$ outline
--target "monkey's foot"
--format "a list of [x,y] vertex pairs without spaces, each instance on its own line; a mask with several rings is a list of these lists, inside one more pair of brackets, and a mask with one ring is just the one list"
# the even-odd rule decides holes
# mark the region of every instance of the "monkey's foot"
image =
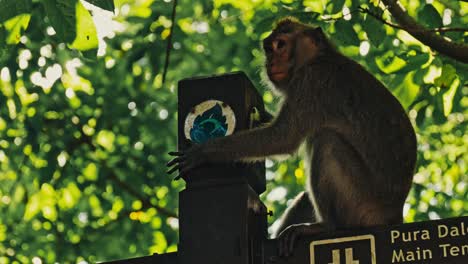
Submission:
[[281,232],[278,238],[278,255],[281,257],[287,257],[291,255],[294,249],[295,243],[300,237],[305,236],[315,235],[324,231],[323,225],[319,223],[304,223],[300,224],[297,224],[289,226],[285,230]]

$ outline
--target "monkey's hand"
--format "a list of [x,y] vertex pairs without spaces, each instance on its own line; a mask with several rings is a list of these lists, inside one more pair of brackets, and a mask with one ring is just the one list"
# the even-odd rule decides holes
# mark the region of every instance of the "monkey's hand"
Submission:
[[178,180],[186,175],[188,171],[189,171],[207,162],[208,161],[208,157],[203,150],[203,145],[194,145],[188,149],[183,151],[179,151],[169,152],[168,154],[175,157],[165,165],[168,167],[172,167],[167,171],[168,174],[172,174],[177,170],[179,170],[179,175],[174,178],[174,180]]
[[280,234],[278,238],[278,255],[281,257],[287,257],[291,255],[294,249],[295,244],[298,239],[303,236],[314,235],[324,231],[322,225],[318,223],[304,223],[300,224],[295,224],[288,227],[283,231]]

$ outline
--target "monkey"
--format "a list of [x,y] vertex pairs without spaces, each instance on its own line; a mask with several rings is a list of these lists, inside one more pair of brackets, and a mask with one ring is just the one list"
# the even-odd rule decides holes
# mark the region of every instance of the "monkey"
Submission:
[[416,136],[411,123],[403,107],[387,88],[362,66],[339,52],[320,28],[304,24],[293,18],[286,18],[279,21],[269,36],[263,40],[266,74],[274,89],[278,90],[283,99],[279,112],[271,122],[261,127],[214,139],[200,145],[194,145],[187,150],[170,152],[174,157],[168,164],[170,174],[179,169],[179,175],[186,177],[191,170],[203,164],[236,160],[249,161],[277,154],[293,154],[303,142],[305,146],[308,178],[304,192],[300,193],[282,217],[280,227],[277,231],[279,256],[286,257],[290,255],[298,238],[341,229],[403,223],[403,207],[411,186],[416,160]]

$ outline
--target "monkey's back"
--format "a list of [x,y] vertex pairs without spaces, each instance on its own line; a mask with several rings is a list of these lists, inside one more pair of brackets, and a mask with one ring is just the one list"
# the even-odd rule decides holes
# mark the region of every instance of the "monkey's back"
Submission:
[[[331,90],[337,101],[335,105],[340,109],[335,109],[339,118],[343,118],[348,127],[344,129],[343,135],[350,144],[355,148],[371,171],[373,184],[383,184],[391,188],[401,188],[409,190],[411,184],[416,158],[416,139],[413,127],[403,107],[385,86],[359,64],[337,53],[337,57],[330,60],[331,64],[324,70],[330,70],[327,88]],[[392,193],[399,190],[388,190]]]

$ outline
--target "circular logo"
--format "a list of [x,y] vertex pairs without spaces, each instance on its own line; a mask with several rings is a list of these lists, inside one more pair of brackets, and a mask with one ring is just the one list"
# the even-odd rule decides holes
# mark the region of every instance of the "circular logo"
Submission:
[[184,129],[185,137],[190,140],[196,143],[203,143],[210,139],[229,135],[233,133],[235,128],[236,122],[235,114],[234,113],[230,106],[219,100],[207,100],[195,106],[191,112],[187,116],[185,120]]

